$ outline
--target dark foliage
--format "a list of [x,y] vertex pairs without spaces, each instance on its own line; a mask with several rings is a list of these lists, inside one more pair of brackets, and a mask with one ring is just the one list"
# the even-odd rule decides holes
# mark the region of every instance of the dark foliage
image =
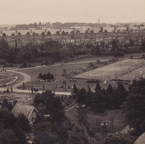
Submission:
[[129,96],[127,100],[127,103],[125,109],[126,107],[126,113],[128,118],[130,122],[130,128],[132,128],[132,134],[140,135],[141,134],[145,131],[145,117],[144,113],[145,109],[145,79],[141,79],[138,81],[133,81],[133,83],[129,88]]

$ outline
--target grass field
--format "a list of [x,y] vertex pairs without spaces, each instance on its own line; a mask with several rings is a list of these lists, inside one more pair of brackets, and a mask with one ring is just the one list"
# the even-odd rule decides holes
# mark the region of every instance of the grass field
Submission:
[[138,69],[145,64],[145,60],[133,59],[128,59],[124,60],[114,63],[111,64],[100,68],[95,69],[91,71],[83,73],[84,74],[77,74],[79,75],[73,77],[77,78],[92,79],[98,79],[102,81],[109,81],[109,80],[121,77],[123,75],[124,75],[130,71],[132,71],[136,69]]
[[12,73],[6,72],[0,72],[0,84],[5,84],[9,82],[14,80],[15,78],[15,77]]
[[124,114],[121,113],[121,110],[107,110],[103,113],[95,114],[91,113],[87,113],[89,123],[92,124],[94,124],[95,127],[96,120],[100,122],[101,123],[106,122],[107,124],[107,129],[110,131],[108,132],[112,132],[112,124],[111,117],[112,115],[114,119],[113,124],[113,132],[121,131],[126,125],[125,118]]
[[[56,84],[57,85],[59,86],[63,85],[63,81],[66,80],[66,89],[69,86],[73,86],[74,82],[69,82],[71,81],[64,76],[61,76],[62,73],[63,75],[63,69],[66,69],[67,73],[69,73],[73,71],[71,70],[75,71],[79,71],[82,67],[87,67],[88,65],[88,63],[84,63],[76,64],[78,63],[74,64],[76,63],[69,65],[65,64],[67,65],[64,65],[50,66],[38,68],[30,69],[24,69],[20,70],[20,71],[25,73],[31,76],[31,82],[29,82],[25,84],[26,88],[31,87],[31,86],[38,87],[39,90],[42,90],[43,86],[44,85],[45,85],[45,89],[50,90],[54,89],[55,88],[57,89],[54,90],[59,91],[63,91],[65,90],[61,88],[56,88]],[[39,73],[46,74],[48,73],[49,72],[54,75],[54,76],[56,79],[56,81],[50,82],[39,82],[39,80],[37,78],[39,74]],[[75,82],[78,88],[82,88],[83,87],[87,88],[87,85],[86,80],[77,80],[77,82]],[[88,84],[90,85],[90,87],[95,85],[93,84]],[[66,90],[69,91],[71,90]]]
[[[103,113],[101,113],[95,114],[84,109],[84,110],[87,115],[87,119],[89,123],[90,127],[93,127],[91,128],[96,129],[98,127],[102,128],[101,123],[106,122],[107,124],[107,128],[109,132],[112,132],[112,125],[111,116],[115,117],[114,118],[113,125],[113,132],[121,131],[127,124],[126,125],[125,115],[121,113],[121,110],[107,110]],[[78,121],[77,117],[78,113],[76,109],[76,108],[72,109],[71,109],[65,113],[68,118],[70,119],[73,124],[78,122]]]

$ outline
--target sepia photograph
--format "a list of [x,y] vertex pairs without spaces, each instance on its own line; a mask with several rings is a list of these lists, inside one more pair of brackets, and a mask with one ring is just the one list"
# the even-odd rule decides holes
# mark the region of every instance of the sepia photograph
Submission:
[[145,0],[40,0],[0,0],[0,144],[145,144]]

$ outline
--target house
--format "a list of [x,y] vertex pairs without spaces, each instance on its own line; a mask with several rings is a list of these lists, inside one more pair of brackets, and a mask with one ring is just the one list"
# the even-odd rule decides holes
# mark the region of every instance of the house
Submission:
[[29,124],[33,125],[33,124],[35,121],[37,114],[38,116],[38,111],[37,110],[34,106],[21,104],[22,103],[19,103],[15,104],[15,105],[12,110],[12,114],[13,113],[15,117],[19,117],[17,116],[21,113],[25,115],[29,122]]

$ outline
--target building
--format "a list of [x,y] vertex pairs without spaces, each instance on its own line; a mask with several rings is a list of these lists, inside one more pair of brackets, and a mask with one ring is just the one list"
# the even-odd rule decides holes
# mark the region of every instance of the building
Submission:
[[13,113],[15,117],[19,117],[17,116],[21,113],[25,115],[29,122],[29,124],[31,124],[32,125],[35,121],[36,117],[38,113],[37,109],[33,106],[21,104],[22,103],[19,103],[15,104],[15,105],[12,110],[12,114]]
[[50,28],[42,29],[32,29],[26,30],[6,31],[1,31],[0,35],[0,39],[5,39],[11,47],[16,47],[20,48],[30,43],[36,44],[40,44],[46,41],[54,40],[59,42],[63,45],[71,44],[80,45],[85,45],[89,43],[94,45],[99,44],[102,42],[109,45],[112,40],[115,39],[119,40],[119,41],[122,45],[129,44],[130,39],[131,40],[135,41],[135,45],[139,47],[142,43],[142,40],[145,39],[145,29],[143,28],[133,27],[127,28],[129,27],[117,27],[113,26],[115,27],[99,27],[95,28],[87,27],[73,27],[68,29],[62,28],[64,29],[54,29]]

